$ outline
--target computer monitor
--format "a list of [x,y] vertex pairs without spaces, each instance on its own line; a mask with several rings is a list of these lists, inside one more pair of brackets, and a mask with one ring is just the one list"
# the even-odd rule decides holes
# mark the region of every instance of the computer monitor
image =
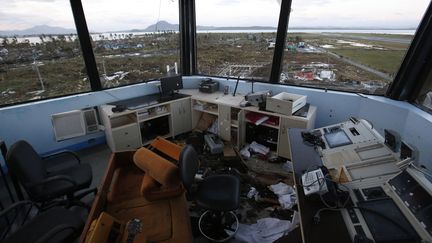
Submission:
[[179,75],[175,76],[165,77],[160,79],[161,83],[161,92],[163,96],[170,95],[174,94],[174,91],[178,90],[183,88],[182,77],[181,75]]
[[345,132],[344,130],[336,130],[336,131],[329,133],[324,134],[324,136],[330,148],[333,148],[347,145],[352,144],[352,142]]

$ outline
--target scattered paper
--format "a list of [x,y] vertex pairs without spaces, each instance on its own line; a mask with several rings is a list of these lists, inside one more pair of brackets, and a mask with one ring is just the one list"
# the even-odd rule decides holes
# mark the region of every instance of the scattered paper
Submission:
[[250,148],[253,152],[258,153],[265,155],[269,153],[270,152],[270,148],[267,147],[263,145],[256,143],[258,142],[253,141],[250,145]]
[[296,193],[293,187],[284,183],[280,182],[278,184],[272,185],[269,186],[269,189],[278,196],[278,200],[282,208],[286,209],[290,209],[295,205],[297,200]]
[[269,189],[277,195],[279,196],[287,194],[290,194],[294,192],[293,187],[290,186],[284,183],[280,182],[278,184],[272,185],[269,186]]
[[267,116],[263,116],[262,118],[258,119],[255,123],[255,125],[259,125],[263,123],[269,119],[269,117]]
[[299,215],[298,211],[294,211],[294,214],[293,214],[291,222],[294,227],[298,226],[300,223],[300,213]]
[[290,232],[294,228],[291,221],[285,220],[281,220],[274,218],[265,218],[257,220],[256,224],[249,225],[243,224],[239,224],[239,228],[235,236],[234,242],[261,243],[271,243]]
[[248,145],[244,146],[246,147],[242,147],[244,148],[240,150],[240,153],[242,157],[246,158],[250,158],[251,156],[251,154],[249,150],[250,146]]
[[248,191],[247,197],[250,199],[254,198],[256,201],[259,197],[259,192],[255,189],[257,188],[251,187],[249,193]]
[[293,172],[294,171],[293,169],[293,165],[292,161],[287,160],[286,163],[284,163],[282,167],[285,171],[289,172]]
[[209,132],[214,134],[218,134],[218,119],[215,119],[215,120],[207,130]]
[[283,195],[279,196],[278,200],[282,208],[287,209],[291,209],[296,203],[296,199],[297,199],[295,194],[285,194],[287,195]]
[[270,152],[270,148],[267,147],[258,143],[254,141],[250,144],[247,144],[240,150],[240,154],[245,158],[250,158],[251,156],[251,151],[255,153],[260,153],[258,154],[266,155]]

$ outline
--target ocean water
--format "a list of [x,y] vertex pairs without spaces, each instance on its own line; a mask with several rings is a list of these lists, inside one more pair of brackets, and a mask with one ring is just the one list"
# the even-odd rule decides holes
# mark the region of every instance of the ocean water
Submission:
[[[364,33],[383,34],[387,34],[408,35],[414,35],[416,30],[412,29],[288,29],[288,33]],[[276,32],[277,30],[268,29],[266,30],[198,30],[197,33],[259,33],[263,32],[267,33],[272,32]]]
[[[407,35],[414,35],[416,30],[412,29],[288,29],[288,33],[361,33],[384,34]],[[102,36],[106,39],[122,39],[122,36],[128,36],[130,33],[134,36],[139,35],[150,34],[153,32],[107,32],[105,33],[92,33],[91,36],[94,41],[100,40]],[[267,33],[276,32],[276,29],[254,30],[256,29],[247,30],[241,29],[243,30],[198,30],[197,33],[262,33]],[[28,41],[31,43],[41,43],[42,41],[39,36],[28,36],[26,37],[17,37],[18,42],[24,42]],[[74,34],[70,39],[74,40],[78,37]],[[51,41],[47,38],[44,38],[46,42]],[[8,38],[10,42],[13,38]],[[58,38],[54,35],[53,37]],[[66,40],[69,39],[67,36]]]

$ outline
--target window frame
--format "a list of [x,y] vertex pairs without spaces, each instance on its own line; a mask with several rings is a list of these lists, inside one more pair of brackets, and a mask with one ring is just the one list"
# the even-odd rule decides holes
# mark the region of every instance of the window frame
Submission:
[[386,96],[392,99],[414,103],[422,89],[428,80],[432,67],[432,2],[430,2],[415,34],[411,44],[394,79],[393,82],[387,91]]
[[[245,78],[240,78],[239,80],[264,83],[271,84],[279,84],[281,70],[283,58],[283,51],[285,47],[285,41],[286,39],[290,12],[292,0],[281,0],[281,4],[279,16],[278,25],[276,33],[276,38],[275,47],[273,51],[273,55],[271,65],[270,74],[267,81],[261,80],[257,80]],[[210,77],[215,77],[225,79],[238,79],[233,77],[217,76],[198,72],[197,52],[198,54],[197,45],[196,22],[196,11],[193,12],[193,17],[195,29],[195,35],[194,39],[195,51],[194,56],[195,58],[192,75],[196,75]],[[277,54],[275,50],[282,50],[281,54]],[[196,0],[191,0],[194,6]],[[274,82],[271,81],[273,77],[275,77]],[[194,10],[196,10],[195,6]]]
[[[417,59],[420,53],[422,54],[421,48],[418,47],[417,42],[421,42],[421,46],[427,45],[432,47],[432,41],[428,42],[424,40],[425,33],[432,38],[432,11],[432,1],[424,14],[424,18],[420,21],[419,26],[416,32],[398,71],[397,74],[391,83],[386,93],[382,95],[378,94],[363,94],[366,95],[384,97],[388,97],[392,99],[403,100],[400,96],[405,85],[407,85],[406,76],[413,76],[413,71],[410,70],[402,77],[402,68],[406,69],[409,64],[407,59],[417,50],[417,55],[414,54],[415,57],[409,59],[414,63],[410,66],[416,66],[420,64]],[[286,43],[285,41],[288,34],[288,26],[290,15],[291,6],[293,0],[281,0],[281,6],[277,34],[271,70],[271,74],[268,81],[256,80],[245,78],[240,80],[282,85],[322,90],[328,90],[349,93],[360,93],[355,91],[349,91],[327,88],[321,88],[309,86],[280,83],[280,76],[282,69],[284,50]],[[413,90],[409,97],[408,101],[411,103],[416,99],[418,94],[426,81],[425,79],[428,74],[423,74],[422,81],[416,83],[411,87]],[[216,76],[198,72],[192,74],[209,77],[215,77],[225,79],[235,79],[235,78]],[[403,87],[396,91],[390,91],[401,84]],[[424,68],[431,70],[432,64],[431,64]],[[420,77],[416,75],[414,80]],[[286,24],[287,29],[285,30],[284,25]],[[432,52],[428,55],[432,57]],[[430,58],[429,63],[431,62],[432,58]],[[427,57],[427,55],[422,55]]]
[[[397,100],[404,100],[421,107],[421,105],[415,103],[417,96],[427,81],[427,77],[432,69],[432,29],[432,1],[428,7],[421,21],[410,46],[394,79],[385,95],[366,94],[373,96],[382,96]],[[158,78],[140,81],[136,83],[120,85],[115,87],[103,88],[100,80],[95,58],[81,0],[70,0],[71,7],[86,69],[90,84],[91,89],[87,91],[43,98],[35,100],[29,100],[7,104],[0,105],[0,108],[77,95],[84,94],[155,81]],[[225,79],[236,79],[234,78],[216,76],[198,72],[197,63],[197,48],[196,15],[195,0],[179,0],[179,27],[180,41],[179,45],[180,73],[185,76],[195,75]],[[245,78],[239,79],[243,81],[282,85],[320,90],[328,90],[347,93],[359,93],[354,91],[345,91],[334,89],[326,89],[301,85],[296,85],[283,83],[279,83],[284,52],[285,47],[292,0],[282,0],[280,10],[278,26],[270,76],[268,80],[256,80]]]

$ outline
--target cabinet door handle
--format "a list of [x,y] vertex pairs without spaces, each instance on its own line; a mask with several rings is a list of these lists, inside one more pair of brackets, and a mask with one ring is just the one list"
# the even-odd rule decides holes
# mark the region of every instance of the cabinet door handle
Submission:
[[125,132],[125,135],[128,135],[128,132]]

